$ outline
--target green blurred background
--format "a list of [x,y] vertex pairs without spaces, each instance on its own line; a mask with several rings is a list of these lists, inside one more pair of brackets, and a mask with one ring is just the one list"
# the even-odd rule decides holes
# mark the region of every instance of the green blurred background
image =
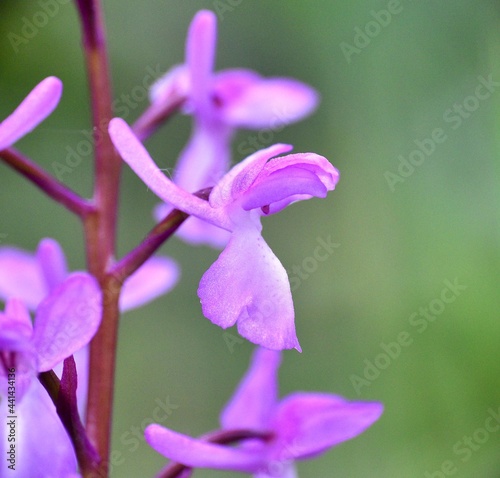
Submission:
[[[386,404],[382,420],[360,437],[298,466],[301,477],[406,477],[445,476],[493,478],[500,476],[500,431],[484,431],[492,412],[500,413],[499,230],[499,178],[500,58],[500,10],[496,1],[331,1],[223,0],[219,1],[107,0],[105,5],[116,100],[141,84],[149,68],[164,70],[182,61],[186,29],[194,13],[201,7],[219,11],[218,68],[245,66],[268,76],[291,76],[313,85],[322,95],[321,107],[311,118],[259,139],[264,147],[275,141],[294,143],[296,151],[313,151],[327,156],[341,172],[339,187],[324,200],[302,202],[264,221],[264,235],[287,269],[308,267],[294,293],[296,322],[303,353],[287,351],[280,375],[282,395],[295,390],[314,390],[341,394],[351,399],[378,400]],[[182,281],[171,294],[123,318],[120,334],[113,449],[119,458],[111,476],[118,478],[152,476],[166,461],[133,436],[154,412],[159,399],[178,406],[162,424],[195,436],[218,426],[218,414],[245,370],[253,347],[243,340],[228,347],[228,335],[202,317],[195,289],[202,274],[218,255],[209,248],[191,248],[174,238],[160,252],[177,258],[183,270]],[[51,74],[65,81],[64,99],[54,114],[17,146],[50,171],[87,137],[81,130],[90,130],[87,88],[75,10],[71,2],[58,2],[58,12],[30,38],[17,45],[14,39],[42,8],[43,2],[4,0],[0,3],[0,118],[5,117],[37,82]],[[65,248],[72,268],[83,268],[82,231],[76,219],[2,164],[0,168],[1,242],[33,250],[42,236],[56,237]],[[156,200],[128,168],[124,168],[120,220],[119,254],[130,250],[153,225],[151,211]],[[171,168],[190,133],[190,118],[178,116],[146,144],[162,168]],[[92,166],[90,156],[63,177],[63,182],[83,195],[90,195]],[[412,153],[419,166],[406,166],[395,183],[399,165],[438,128],[441,140],[427,156]],[[319,239],[340,243],[323,263],[310,262]],[[462,286],[448,305],[440,300],[448,281]],[[124,117],[131,123],[148,104],[142,96]],[[237,147],[257,133],[243,131],[235,138],[235,160],[242,159]],[[228,473],[200,470],[195,477],[233,476]],[[433,309],[435,320],[422,319],[420,307]],[[393,358],[380,358],[385,344],[393,349]],[[389,8],[394,12],[389,20],[376,13]],[[489,92],[480,86],[481,78],[491,79]],[[390,342],[406,339],[399,352]],[[358,34],[366,29],[372,37]]]

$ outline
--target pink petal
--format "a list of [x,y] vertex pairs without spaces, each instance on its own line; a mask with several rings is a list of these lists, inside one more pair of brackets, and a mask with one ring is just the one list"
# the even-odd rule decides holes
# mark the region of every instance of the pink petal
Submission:
[[163,103],[168,102],[170,98],[174,97],[181,98],[187,96],[189,89],[189,83],[188,70],[185,65],[178,65],[172,68],[155,82],[150,88],[149,95],[151,103]]
[[207,202],[185,191],[177,186],[161,172],[125,121],[119,118],[115,118],[110,121],[109,132],[113,142],[121,156],[144,182],[160,199],[189,214],[194,215],[225,229],[230,230],[232,225],[223,212],[212,209]]
[[206,10],[202,10],[196,14],[190,25],[187,39],[186,52],[186,63],[189,69],[191,88],[191,99],[196,111],[200,113],[209,112],[211,99],[209,92],[211,85],[211,79],[215,58],[216,37],[217,33],[216,17],[213,12]]
[[317,176],[313,172],[303,169],[290,167],[275,172],[267,177],[262,181],[256,183],[245,193],[241,204],[244,210],[249,210],[264,207],[294,196],[298,194],[323,198],[327,196],[327,189]]
[[210,443],[177,433],[161,426],[156,424],[151,424],[145,430],[145,439],[149,445],[159,453],[175,462],[181,463],[187,466],[201,468],[208,468],[239,471],[249,473],[257,471],[263,465],[263,459],[258,453]]
[[175,168],[173,180],[179,186],[185,190],[194,193],[200,190],[208,187],[212,187],[222,178],[229,168],[230,158],[230,133],[223,125],[219,125],[209,128],[196,122],[192,135],[186,147],[182,152]]
[[231,399],[222,412],[221,417],[221,424],[224,429],[245,429],[269,431],[271,417],[277,403],[278,388],[277,375],[281,359],[280,352],[259,347],[254,352],[250,367]]
[[339,178],[339,171],[324,157],[314,153],[297,153],[275,158],[266,164],[257,180],[258,181],[280,170],[292,167],[304,169],[312,172],[318,176],[328,190],[334,190]]
[[30,386],[32,381],[36,379],[36,352],[33,347],[31,339],[33,334],[33,330],[29,313],[23,303],[15,299],[11,299],[7,304],[5,309],[5,313],[0,312],[0,352],[6,352],[5,358],[9,363],[0,364],[0,395],[4,395],[7,391],[7,368],[12,366],[15,370],[16,394],[16,399],[20,401]]
[[233,167],[217,184],[213,189],[210,195],[209,202],[215,208],[226,206],[232,202],[237,197],[242,194],[248,189],[258,176],[269,159],[279,154],[290,151],[293,147],[285,144],[276,144],[258,151],[249,156],[244,160]]
[[223,114],[226,122],[234,127],[257,128],[279,128],[285,125],[299,120],[310,114],[316,108],[318,101],[318,95],[314,89],[298,81],[290,79],[272,78],[255,80],[252,84],[248,83],[245,88],[241,88],[239,97],[233,97],[232,101],[226,103]]
[[67,357],[88,344],[98,329],[101,319],[101,293],[97,281],[87,273],[74,273],[62,284],[51,292],[49,296],[41,303],[37,310],[34,328],[34,345],[38,353],[39,363],[38,367],[39,371],[48,371]]
[[122,292],[120,299],[120,311],[126,311],[139,307],[148,303],[162,295],[168,293],[175,285],[179,278],[180,270],[176,262],[168,258],[156,257],[150,259],[141,266],[131,277],[127,279],[123,285]]
[[[77,465],[75,454],[67,433],[57,415],[55,408],[46,391],[38,381],[34,380],[29,390],[21,402],[16,403],[17,412],[16,435],[16,471],[9,470],[7,460],[3,458],[0,467],[0,476],[13,476],[34,478],[61,477],[68,478],[76,475]],[[8,430],[6,417],[2,417],[2,430]],[[2,435],[2,444],[8,444],[7,437]],[[7,406],[2,406],[2,411],[7,410]]]
[[21,299],[31,310],[35,309],[48,292],[44,277],[35,255],[15,248],[5,247],[0,249],[0,298],[4,301],[13,297]]
[[198,291],[204,315],[214,323],[226,329],[238,322],[238,332],[252,342],[271,349],[300,348],[295,332],[293,302],[286,272],[282,265],[256,229],[250,228],[234,232],[229,243],[217,260],[202,277]]
[[318,455],[330,448],[355,437],[363,432],[380,418],[384,407],[380,403],[372,402],[349,402],[339,396],[317,393],[295,393],[285,398],[280,404],[273,423],[273,428],[278,436],[276,442],[274,454],[283,458],[307,458]]
[[45,238],[39,244],[36,255],[37,259],[38,260],[47,285],[48,290],[52,290],[63,282],[68,274],[68,270],[65,255],[59,243],[53,239]]
[[5,119],[0,125],[0,150],[10,147],[22,137],[30,132],[48,116],[49,116],[58,104],[62,94],[63,83],[56,77],[48,77],[38,84],[28,95],[15,110],[12,114]]

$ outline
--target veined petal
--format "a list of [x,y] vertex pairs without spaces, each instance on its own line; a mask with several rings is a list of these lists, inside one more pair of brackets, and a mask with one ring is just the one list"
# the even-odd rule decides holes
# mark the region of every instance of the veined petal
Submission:
[[31,341],[33,330],[28,311],[22,302],[12,298],[6,305],[5,313],[0,312],[0,354],[2,354],[2,361],[0,361],[0,395],[7,393],[7,378],[9,371],[6,369],[15,368],[16,398],[19,402],[27,391],[36,375],[36,354]]
[[[0,476],[9,477],[11,472],[14,476],[36,478],[47,478],[48,476],[69,478],[77,475],[77,464],[73,447],[67,434],[46,391],[38,381],[34,380],[29,390],[21,402],[16,402],[17,413],[16,428],[16,464],[15,473],[7,468],[9,462],[4,458],[0,467]],[[2,436],[2,443],[8,443],[6,436]],[[2,423],[7,423],[6,417],[2,417]],[[7,432],[8,427],[2,426],[1,428]],[[2,411],[8,408],[3,406]]]
[[286,272],[282,265],[261,236],[259,231],[250,228],[234,232],[228,244],[217,260],[202,277],[198,291],[204,315],[214,323],[224,328],[231,326],[238,322],[238,332],[252,342],[274,350],[293,348],[300,349],[295,332],[293,302]]
[[68,270],[65,256],[61,247],[57,241],[49,238],[44,238],[39,244],[36,255],[38,261],[46,283],[48,291],[52,290],[64,281],[68,274]]
[[0,299],[4,301],[14,297],[23,301],[31,310],[35,309],[48,292],[48,290],[39,264],[34,254],[23,251],[16,248],[6,247],[0,248]]
[[6,118],[0,125],[0,150],[10,147],[22,137],[31,131],[48,116],[50,115],[60,101],[63,86],[61,80],[55,77],[48,77],[38,84],[28,95],[14,111],[11,115]]
[[89,343],[99,327],[101,319],[101,293],[97,281],[87,273],[74,273],[62,284],[55,289],[42,302],[36,312],[33,341],[38,354],[39,363],[38,368],[40,372],[49,370],[64,359]]
[[209,92],[211,85],[211,80],[215,57],[216,38],[217,32],[216,16],[213,12],[206,10],[201,10],[195,16],[190,25],[187,39],[186,52],[186,62],[189,70],[191,90],[190,94],[195,110],[201,114],[206,113],[210,108],[210,104],[211,98]]
[[145,430],[145,439],[149,445],[159,453],[172,460],[191,467],[239,471],[249,473],[256,472],[264,463],[263,457],[259,453],[206,442],[181,434],[175,432],[156,424],[151,424]]
[[277,412],[273,421],[273,428],[277,436],[274,447],[273,455],[283,458],[292,458],[296,459],[312,457],[321,453],[332,447],[355,437],[363,432],[382,416],[383,407],[380,403],[372,402],[349,402],[339,396],[317,393],[295,393],[287,397],[280,402]]
[[151,301],[168,292],[174,287],[178,280],[180,275],[180,269],[176,262],[169,258],[163,257],[154,257],[145,262],[131,277],[127,279],[123,285],[120,301],[120,311],[127,311],[139,307]]
[[304,169],[312,172],[318,176],[328,190],[333,190],[339,179],[339,171],[324,157],[314,153],[297,153],[275,158],[267,163],[256,181],[261,181],[266,177],[282,169],[290,169],[291,167]]
[[271,418],[277,403],[278,393],[278,371],[281,361],[281,352],[258,347],[254,352],[250,367],[231,399],[222,412],[221,417],[221,424],[224,429],[246,429],[268,431],[270,426]]
[[164,201],[185,212],[196,216],[224,229],[231,230],[231,223],[224,213],[213,208],[205,201],[185,191],[177,186],[160,171],[144,147],[136,137],[125,121],[119,118],[115,118],[110,121],[109,131],[112,141],[123,159],[155,194]]
[[245,192],[255,180],[262,170],[269,159],[277,155],[290,151],[293,147],[290,145],[278,143],[267,148],[257,151],[233,167],[217,184],[213,189],[210,195],[209,202],[215,208],[223,207],[230,203],[237,197]]
[[265,178],[265,180],[258,182],[254,185],[245,193],[241,204],[243,209],[248,210],[264,207],[298,194],[323,198],[327,196],[327,189],[318,177],[312,172],[302,168],[289,167],[275,172]]
[[278,128],[282,126],[299,120],[310,114],[316,107],[318,103],[318,95],[314,89],[303,83],[292,79],[280,78],[272,78],[268,79],[260,78],[247,83],[245,88],[241,88],[238,96],[234,95],[231,101],[224,104],[223,114],[226,122],[234,127],[255,128]]

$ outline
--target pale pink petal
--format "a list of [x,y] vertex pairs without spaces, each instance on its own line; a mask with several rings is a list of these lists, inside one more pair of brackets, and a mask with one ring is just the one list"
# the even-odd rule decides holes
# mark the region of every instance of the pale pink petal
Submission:
[[144,147],[139,141],[125,121],[119,118],[115,118],[110,121],[109,132],[113,142],[121,156],[144,182],[160,199],[189,214],[194,215],[225,229],[231,230],[231,224],[227,217],[222,212],[210,207],[207,202],[185,191],[177,186],[164,175],[153,161]]
[[101,319],[101,294],[99,286],[96,280],[88,274],[82,273],[74,273],[62,284],[55,289],[45,298],[37,309],[34,328],[34,345],[37,351],[39,360],[38,371],[47,371],[66,358],[88,344],[98,329]]
[[269,159],[277,155],[290,151],[293,146],[284,144],[276,144],[267,148],[257,151],[233,167],[218,183],[213,189],[210,195],[209,202],[215,208],[223,207],[231,203],[235,198],[243,193],[248,189],[258,176]]
[[149,91],[149,96],[151,103],[156,104],[168,102],[170,98],[175,97],[181,98],[187,96],[189,89],[189,83],[188,70],[185,65],[177,65],[169,70],[169,71],[157,80],[151,87]]
[[0,299],[4,301],[14,297],[23,301],[31,310],[35,309],[48,292],[48,289],[39,264],[34,254],[10,247],[5,247],[0,249]]
[[333,190],[339,179],[339,171],[324,157],[314,153],[297,153],[275,158],[267,163],[256,181],[259,181],[276,172],[283,169],[287,169],[291,167],[304,169],[312,172],[318,176],[328,190]]
[[33,331],[28,311],[21,301],[12,298],[6,305],[5,313],[0,311],[0,353],[5,353],[0,364],[0,395],[7,394],[7,380],[10,368],[14,369],[15,376],[16,399],[20,401],[29,388],[31,383],[36,378],[36,353],[31,340]]
[[225,328],[232,326],[237,322],[239,333],[252,342],[271,349],[300,348],[295,332],[293,303],[287,273],[277,258],[262,238],[258,229],[248,229],[234,232],[229,243],[217,260],[202,277],[198,290],[198,294],[202,306],[203,314],[215,324]]
[[63,83],[56,77],[48,77],[38,84],[28,95],[15,110],[12,114],[5,119],[0,125],[0,150],[10,147],[22,137],[30,132],[48,116],[49,116],[58,104],[62,94]]
[[285,125],[299,120],[310,114],[316,107],[318,103],[318,95],[314,89],[296,80],[280,78],[254,80],[253,84],[247,83],[246,88],[241,88],[239,96],[233,95],[232,100],[225,103],[223,113],[226,122],[234,127],[278,129]]
[[323,198],[327,196],[327,189],[317,176],[313,172],[303,169],[291,167],[277,171],[266,177],[264,181],[256,182],[244,195],[241,204],[242,208],[246,210],[268,206],[276,202],[280,202],[287,198],[293,197],[297,194],[305,195]]
[[189,192],[194,193],[205,188],[212,187],[222,178],[229,168],[230,160],[230,152],[229,148],[230,132],[224,125],[214,125],[210,128],[198,122],[195,122],[194,130],[187,145],[181,153],[174,171],[173,179],[175,183],[183,189]]
[[[7,468],[9,464],[6,453],[1,461],[0,470],[0,476],[5,477],[13,476],[31,478],[46,478],[50,477],[67,478],[77,476],[77,463],[73,447],[66,431],[61,423],[54,406],[46,391],[39,382],[35,379],[22,401],[16,403],[16,463],[15,472]],[[5,435],[9,429],[5,424],[7,423],[6,417],[2,415],[2,445],[9,444]],[[2,412],[7,409],[2,400]]]
[[148,303],[162,295],[167,293],[174,287],[178,280],[180,275],[180,269],[176,262],[171,259],[162,257],[154,257],[145,262],[132,276],[127,279],[123,285],[120,300],[120,310],[124,312],[139,307]]
[[297,459],[313,457],[325,451],[330,448],[355,437],[363,432],[380,418],[384,407],[378,402],[349,402],[339,396],[317,393],[294,393],[281,401],[273,421],[273,428],[277,435],[274,447],[274,455],[283,458],[292,458]]
[[269,431],[271,418],[277,404],[278,386],[277,374],[281,359],[281,352],[258,347],[254,352],[252,361],[249,369],[230,400],[222,412],[221,417],[221,424],[224,429],[244,429]]
[[254,474],[254,478],[299,478],[296,468],[293,461],[287,460],[273,460],[266,464],[266,469]]
[[68,274],[68,270],[65,255],[59,243],[53,239],[49,238],[46,238],[41,240],[38,246],[36,254],[37,260],[38,260],[49,291],[52,290],[64,281]]
[[187,466],[201,468],[208,468],[239,471],[249,473],[257,471],[263,464],[263,460],[260,453],[254,453],[244,450],[206,442],[175,432],[156,424],[152,424],[147,427],[145,431],[145,438],[148,444],[159,453],[175,462],[181,463]]
[[210,103],[212,99],[209,93],[211,86],[211,80],[215,57],[216,38],[217,32],[216,16],[213,12],[206,10],[201,10],[194,17],[189,28],[186,47],[186,63],[189,70],[191,90],[190,97],[196,112],[200,114],[209,114],[211,108]]

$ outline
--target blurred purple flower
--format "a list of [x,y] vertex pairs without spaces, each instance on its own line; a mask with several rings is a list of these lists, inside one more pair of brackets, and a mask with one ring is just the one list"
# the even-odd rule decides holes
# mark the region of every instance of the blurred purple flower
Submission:
[[57,77],[48,77],[38,84],[28,95],[14,111],[13,113],[0,123],[0,150],[10,147],[21,138],[30,132],[44,120],[48,116],[49,116],[58,104],[62,94],[62,83]]
[[[39,242],[36,254],[31,253],[11,247],[0,247],[0,300],[15,297],[20,299],[33,311],[44,297],[55,287],[64,281],[68,274],[66,259],[60,245],[54,239],[46,238]],[[141,306],[170,291],[177,282],[180,272],[176,263],[172,259],[155,257],[150,259],[129,278],[124,282],[120,299],[120,310],[124,312]]]
[[313,153],[293,154],[269,160],[277,155],[291,150],[291,146],[278,144],[255,153],[231,169],[214,187],[207,202],[178,187],[160,171],[143,146],[123,120],[115,117],[110,124],[110,135],[121,156],[156,195],[173,206],[212,224],[231,232],[229,243],[217,260],[202,277],[198,291],[204,315],[214,323],[224,328],[237,324],[240,334],[255,343],[271,349],[300,348],[295,332],[293,303],[286,271],[261,236],[261,216],[276,213],[293,202],[314,197],[325,197],[328,191],[334,189],[339,177],[338,171],[323,157]]
[[252,439],[244,441],[237,447],[215,444],[180,434],[156,424],[149,425],[145,431],[146,441],[158,452],[172,460],[190,467],[230,470],[254,474],[257,478],[296,478],[294,461],[316,457],[327,450],[362,433],[382,415],[383,405],[376,402],[349,402],[339,396],[322,393],[296,392],[278,401],[277,378],[281,357],[279,352],[259,348],[255,353],[249,370],[221,415],[222,430],[247,430],[265,435],[268,439]]
[[[317,105],[318,95],[312,88],[298,81],[284,78],[263,78],[252,70],[234,69],[214,73],[216,41],[216,16],[212,11],[203,10],[196,14],[190,26],[187,38],[185,63],[172,69],[151,88],[151,99],[154,104],[166,103],[172,96],[186,98],[185,111],[193,115],[194,123],[191,138],[179,158],[173,179],[180,186],[191,193],[213,185],[230,169],[230,142],[236,128],[277,130],[287,124],[297,121],[310,114]],[[229,239],[227,232],[194,218],[182,225],[178,232],[181,237],[191,243],[207,243],[215,247],[223,247]],[[160,205],[156,211],[157,219],[163,218],[169,210],[169,205]]]
[[[36,378],[38,373],[48,371],[88,344],[98,329],[101,319],[101,292],[97,281],[87,273],[74,273],[50,292],[37,307],[33,326],[28,310],[21,300],[13,299],[7,301],[5,311],[0,313],[0,394],[3,398],[1,412],[3,424],[7,423],[7,415],[16,415],[16,476],[45,477],[48,469],[56,476],[66,477],[75,476],[77,468],[73,448],[48,395]],[[8,410],[6,397],[10,397],[14,386],[15,403],[13,413]],[[0,476],[7,475],[9,463],[5,458],[0,466]],[[9,443],[7,437],[2,436],[0,448]],[[2,426],[3,435],[11,428]]]

